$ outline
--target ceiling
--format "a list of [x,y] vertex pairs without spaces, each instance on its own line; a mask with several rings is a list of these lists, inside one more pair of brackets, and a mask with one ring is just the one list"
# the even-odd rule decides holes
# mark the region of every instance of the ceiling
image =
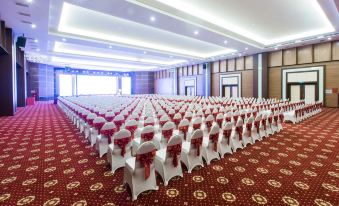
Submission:
[[184,0],[102,0],[98,1],[88,0],[0,0],[0,18],[6,21],[7,26],[13,28],[16,36],[25,35],[28,39],[25,50],[28,60],[58,66],[67,66],[77,68],[119,71],[150,71],[170,68],[221,59],[226,59],[268,51],[332,40],[339,39],[339,0],[236,0]]

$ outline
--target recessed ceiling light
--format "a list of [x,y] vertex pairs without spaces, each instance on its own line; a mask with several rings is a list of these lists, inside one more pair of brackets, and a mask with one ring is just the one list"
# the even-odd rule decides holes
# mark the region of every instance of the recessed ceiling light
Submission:
[[62,41],[64,42],[68,41],[64,38],[62,38]]
[[32,3],[34,1],[32,0],[26,0],[27,3]]
[[142,53],[147,54],[147,52],[145,51]]
[[331,40],[331,37],[326,38],[329,40]]
[[173,56],[168,56],[171,58],[173,58]]
[[295,43],[300,43],[302,41],[300,40],[296,40]]
[[194,30],[194,35],[198,35],[199,33],[200,32],[196,30],[195,32]]
[[319,39],[321,39],[325,37],[322,35],[317,37]]
[[239,53],[238,55],[239,57],[243,55]]
[[247,46],[245,49],[246,50],[248,50]]
[[232,55],[235,55],[235,53],[232,53]]
[[153,16],[151,16],[150,19],[151,22],[153,22],[157,19]]
[[36,24],[31,24],[31,28],[36,28]]
[[229,42],[226,40],[225,39],[224,44],[227,44]]
[[35,39],[34,42],[37,43],[38,43],[38,39]]
[[275,47],[275,51],[276,50],[279,48]]
[[112,49],[112,45],[107,46],[111,49]]
[[39,48],[35,50],[38,52],[41,50]]

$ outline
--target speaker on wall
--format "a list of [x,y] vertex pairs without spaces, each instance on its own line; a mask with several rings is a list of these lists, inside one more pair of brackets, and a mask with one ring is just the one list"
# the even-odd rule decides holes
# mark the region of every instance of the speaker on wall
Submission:
[[19,47],[25,48],[26,42],[26,38],[27,37],[21,36],[17,38],[16,46]]
[[203,65],[203,69],[205,70],[207,68],[207,64],[205,62]]

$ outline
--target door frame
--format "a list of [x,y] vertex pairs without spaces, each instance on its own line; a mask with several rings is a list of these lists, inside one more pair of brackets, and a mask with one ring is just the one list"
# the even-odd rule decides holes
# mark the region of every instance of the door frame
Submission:
[[288,97],[291,101],[291,86],[294,85],[299,85],[300,87],[300,99],[304,100],[305,98],[305,86],[308,85],[315,85],[315,101],[318,101],[319,100],[319,96],[317,90],[318,92],[318,83],[316,82],[305,82],[301,83],[297,82],[289,82],[291,83],[287,83],[287,99]]

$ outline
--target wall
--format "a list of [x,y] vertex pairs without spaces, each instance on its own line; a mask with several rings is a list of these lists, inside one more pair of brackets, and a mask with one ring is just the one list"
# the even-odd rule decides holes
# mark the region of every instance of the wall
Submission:
[[54,67],[48,65],[36,63],[29,62],[28,64],[29,80],[28,85],[29,83],[28,89],[29,87],[30,91],[27,93],[29,97],[31,94],[31,90],[34,90],[38,91],[38,94],[39,100],[46,100],[53,99],[54,97]]
[[[268,89],[269,97],[277,98],[281,98],[282,94],[281,70],[285,68],[301,68],[324,65],[325,71],[325,90],[329,90],[333,88],[339,88],[339,40],[334,42],[328,42],[300,47],[281,50],[269,53],[268,58],[268,80],[269,78]],[[325,93],[325,105],[329,107],[338,107],[338,93],[333,93],[329,94]]]
[[170,70],[163,70],[155,72],[154,73],[154,93],[156,94],[167,95],[171,95],[175,94],[173,86],[174,82],[174,73],[169,71]]
[[134,72],[132,75],[132,94],[153,94],[154,92],[154,72]]
[[204,86],[203,88],[204,82],[204,78],[203,72],[204,72],[202,64],[196,64],[198,65],[194,65],[183,67],[177,68],[178,74],[178,94],[181,95],[185,95],[185,83],[184,85],[185,80],[192,78],[195,78],[196,82],[196,95],[200,96],[204,95]]

